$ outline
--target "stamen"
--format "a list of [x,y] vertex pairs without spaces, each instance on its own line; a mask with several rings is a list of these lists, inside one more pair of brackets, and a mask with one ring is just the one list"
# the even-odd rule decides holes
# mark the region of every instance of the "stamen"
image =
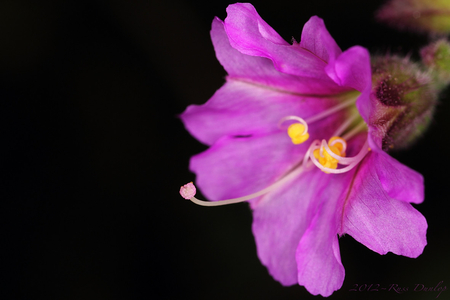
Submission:
[[[340,164],[348,165],[347,167],[340,169],[336,169],[327,167],[323,165],[318,161],[314,155],[310,155],[310,158],[313,163],[319,168],[323,171],[327,173],[331,173],[335,174],[344,173],[349,171],[355,167],[365,156],[370,150],[369,149],[368,145],[368,141],[367,139],[359,153],[354,157],[350,158],[341,157],[332,153],[332,151],[328,152],[328,154],[338,160]],[[315,144],[314,144],[317,149],[318,145],[316,142]],[[324,147],[327,147],[326,143]]]
[[304,142],[309,139],[309,135],[310,134],[305,131],[305,127],[303,124],[295,123],[289,126],[288,130],[288,134],[294,144],[300,144]]
[[317,140],[316,140],[312,142],[312,143],[308,149],[304,157],[302,163],[302,167],[303,165],[304,170],[308,170],[313,164],[312,163],[308,164],[308,160],[314,148],[315,148],[321,143]]
[[[297,116],[287,116],[283,118],[279,121],[278,126],[281,129],[283,129],[282,124],[287,121],[292,120],[299,122],[292,124],[288,127],[288,134],[294,144],[300,144],[304,142],[309,139],[308,127],[308,123],[312,123],[328,116],[354,103],[356,99],[350,99],[337,105],[318,114],[313,116],[306,120],[303,119]],[[353,115],[345,121],[338,129],[333,136],[339,135],[354,121],[357,115]]]
[[[278,188],[278,187],[294,177],[300,175],[304,170],[303,165],[299,166],[280,179],[271,185],[259,191],[249,195],[241,197],[224,200],[214,201],[206,201],[198,199],[194,197],[195,193],[190,198],[186,198],[186,193],[182,193],[182,189],[188,186],[191,190],[193,186],[195,191],[195,187],[192,182],[185,185],[181,187],[180,192],[182,197],[189,200],[198,205],[205,206],[219,206],[238,203],[247,201],[258,197]],[[192,187],[189,186],[192,185]]]
[[278,127],[282,129],[282,123],[289,120],[294,120],[298,122],[299,123],[294,123],[289,126],[287,130],[289,136],[294,144],[300,144],[304,142],[309,139],[308,127],[307,122],[301,118],[296,116],[289,116],[282,118],[279,122]]
[[[333,146],[333,142],[338,141],[339,138],[332,142],[331,138],[330,141],[328,144],[328,145],[323,141],[322,145],[332,158],[336,159],[340,164],[347,165],[352,163],[353,161],[354,163],[354,158],[349,158],[345,157],[345,150],[343,151],[341,151],[340,155],[337,155],[335,151],[330,150],[329,146]],[[342,144],[345,145],[347,144],[345,142],[342,138],[341,140],[346,144]],[[340,143],[336,144],[339,145],[339,144]]]
[[329,109],[324,111],[305,120],[305,122],[310,123],[312,123],[323,118],[328,116],[342,109],[355,103],[356,100],[354,99],[350,99],[337,105]]
[[297,121],[305,126],[305,133],[308,132],[308,126],[307,122],[303,119],[297,116],[295,116],[291,115],[293,116],[288,116],[284,117],[279,121],[278,126],[280,129],[284,129],[281,125],[285,122],[291,120]]
[[[333,136],[329,141],[329,145],[331,146],[335,146],[340,150],[341,154],[345,152],[347,148],[347,144],[345,140],[344,139],[337,136]],[[344,156],[346,155],[341,155]]]
[[314,158],[317,159],[320,164],[325,167],[333,169],[336,169],[340,160],[338,159],[345,157],[346,142],[342,138],[338,137],[334,137],[330,139],[328,145],[323,139],[320,147],[320,142],[315,144],[313,154]]

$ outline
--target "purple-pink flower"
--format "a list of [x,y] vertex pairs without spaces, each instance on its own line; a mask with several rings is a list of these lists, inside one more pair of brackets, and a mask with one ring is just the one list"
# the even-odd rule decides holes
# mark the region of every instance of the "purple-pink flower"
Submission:
[[342,286],[345,272],[340,257],[338,236],[348,234],[372,250],[381,254],[389,252],[414,258],[421,254],[426,244],[427,220],[409,203],[422,203],[424,195],[423,179],[421,175],[398,162],[381,149],[386,130],[386,121],[377,109],[379,105],[373,92],[369,52],[364,47],[356,46],[342,52],[325,27],[323,20],[314,16],[304,26],[300,43],[288,44],[261,18],[251,4],[239,3],[227,7],[227,18],[223,21],[217,18],[213,21],[211,35],[217,57],[228,74],[225,83],[205,105],[188,107],[181,117],[188,131],[200,141],[210,146],[208,150],[191,158],[190,169],[197,175],[196,184],[207,198],[214,201],[251,195],[231,202],[236,202],[248,199],[253,211],[253,229],[259,258],[274,278],[284,285],[301,284],[312,294],[328,296]]

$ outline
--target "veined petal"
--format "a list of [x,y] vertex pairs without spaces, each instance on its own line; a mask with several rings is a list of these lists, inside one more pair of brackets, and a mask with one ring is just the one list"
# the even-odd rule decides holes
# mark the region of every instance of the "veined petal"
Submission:
[[366,49],[360,46],[354,46],[343,52],[334,62],[329,64],[326,68],[327,73],[338,85],[350,87],[362,92],[371,86],[371,78],[370,55]]
[[[220,88],[206,104],[198,106],[194,105],[189,106],[181,116],[186,127],[192,135],[204,143],[210,145],[223,136],[238,136],[259,135],[271,132],[279,132],[278,124],[281,118],[291,115],[307,118],[337,104],[344,99],[345,95],[341,95],[326,97],[310,97],[298,94],[286,93],[256,85],[236,80],[230,80]],[[331,125],[342,120],[345,116],[341,113],[323,120],[314,127]]]
[[301,39],[300,46],[301,47],[310,51],[322,59],[327,62],[333,61],[340,55],[342,51],[335,41],[331,36],[326,28],[323,20],[317,16],[313,16],[304,26],[302,33]]
[[283,285],[291,285],[298,283],[298,272],[296,264],[296,252],[299,242],[312,220],[320,204],[317,198],[318,191],[323,190],[327,186],[329,178],[320,169],[315,169],[296,177],[279,189],[264,196],[255,207],[253,211],[253,223],[252,227],[256,242],[258,255],[262,263],[267,267],[270,274]]
[[279,36],[258,14],[253,6],[248,3],[239,3],[228,6],[227,11],[228,15],[224,22],[226,32],[228,36],[231,46],[244,54],[269,58],[273,61],[275,68],[279,71],[297,76],[313,78],[320,80],[327,84],[331,84],[331,81],[326,74],[324,69],[327,64],[320,57],[309,51],[300,47],[295,47],[282,40]]
[[327,74],[338,84],[344,86],[351,87],[361,92],[361,94],[358,98],[356,105],[361,116],[369,127],[369,144],[372,149],[376,151],[381,151],[381,139],[373,135],[377,132],[374,128],[370,128],[371,124],[370,118],[374,109],[376,104],[371,97],[372,84],[370,60],[370,55],[366,48],[359,46],[354,46],[343,52],[335,61],[331,61],[326,68]]
[[423,202],[424,198],[424,183],[423,176],[419,173],[402,164],[384,152],[374,154],[374,166],[381,184],[389,197],[394,199],[418,204]]
[[[314,213],[314,217],[299,243],[296,253],[296,258],[298,270],[298,280],[299,284],[304,286],[311,294],[316,295],[328,296],[341,287],[344,280],[345,271],[341,261],[337,234],[339,230],[339,220],[341,208],[350,187],[352,179],[356,170],[354,169],[346,173],[334,175],[329,174],[325,174],[320,171],[324,176],[318,180],[326,182],[325,186],[318,189],[314,187],[314,192],[313,201],[318,205],[317,209]],[[360,134],[349,141],[348,156],[354,156],[359,151],[366,138],[366,134]]]
[[249,39],[242,39],[240,40],[245,48],[249,48],[256,45],[254,44],[258,42],[261,43],[269,42],[280,45],[289,45],[276,31],[261,18],[251,3],[238,3],[227,6],[227,18],[224,20],[229,27],[229,29],[236,28],[238,32],[244,34]]
[[345,277],[345,271],[340,258],[339,246],[336,228],[336,223],[334,218],[326,219],[334,216],[336,212],[332,211],[333,215],[318,215],[324,212],[320,211],[315,217],[310,227],[304,235],[299,245],[296,253],[298,272],[298,283],[304,286],[311,294],[316,295],[320,294],[325,297],[329,296],[335,291],[341,288]]
[[426,244],[426,235],[427,223],[424,217],[414,208],[409,203],[393,199],[387,194],[374,167],[377,162],[377,153],[370,153],[362,163],[358,173],[354,180],[351,193],[345,203],[341,221],[342,233],[347,233],[370,249],[380,254],[385,254],[388,252],[415,258],[421,254]]
[[340,93],[349,89],[338,85],[330,79],[323,81],[308,77],[301,77],[281,72],[275,69],[274,64],[271,59],[265,57],[253,56],[244,54],[232,47],[225,31],[223,22],[219,19],[215,18],[212,23],[211,36],[217,58],[228,74],[228,79],[236,79],[278,90],[293,93],[297,93],[315,95],[326,95]]

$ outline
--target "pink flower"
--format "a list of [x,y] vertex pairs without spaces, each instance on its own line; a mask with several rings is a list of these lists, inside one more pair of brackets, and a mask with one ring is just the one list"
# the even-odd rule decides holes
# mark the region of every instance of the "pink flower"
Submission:
[[[427,220],[409,203],[421,203],[423,199],[423,179],[421,175],[398,162],[381,149],[385,131],[385,125],[377,109],[379,105],[372,92],[370,58],[367,49],[357,46],[342,52],[325,27],[323,20],[314,16],[304,26],[300,43],[288,44],[259,16],[251,4],[239,3],[228,7],[225,22],[214,18],[211,34],[217,57],[228,73],[225,83],[205,105],[189,106],[181,117],[190,133],[211,148],[191,158],[190,168],[197,176],[196,183],[206,197],[214,201],[237,197],[249,196],[224,202],[229,203],[249,200],[254,215],[253,228],[259,258],[274,278],[284,285],[301,284],[312,294],[330,295],[342,286],[345,272],[340,258],[338,235],[348,234],[372,250],[382,254],[389,252],[414,258],[421,254],[426,243]],[[203,202],[192,196],[192,201],[205,205],[215,205],[223,202]],[[285,129],[288,124],[292,125],[287,134]]]

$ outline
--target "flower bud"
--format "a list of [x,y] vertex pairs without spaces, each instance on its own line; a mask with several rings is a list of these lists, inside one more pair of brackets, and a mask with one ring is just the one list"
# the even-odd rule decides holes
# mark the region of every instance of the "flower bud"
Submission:
[[449,15],[450,11],[450,0],[392,0],[385,5],[378,11],[377,16],[378,20],[385,22],[400,29],[408,29],[413,31],[424,32],[433,35],[445,35],[450,33],[450,19]]
[[405,148],[424,132],[429,124],[435,107],[438,93],[432,82],[431,76],[427,73],[423,72],[418,64],[412,62],[407,58],[403,58],[396,56],[375,56],[372,60],[372,69],[373,73],[372,80],[373,87],[371,97],[375,103],[375,112],[371,118],[370,125],[375,126],[377,130],[376,133],[382,141],[382,146],[383,150],[398,149]]
[[438,90],[443,88],[450,83],[450,43],[445,39],[441,39],[421,49],[420,54],[421,55],[423,64],[428,68],[430,73],[436,81],[437,86]]

